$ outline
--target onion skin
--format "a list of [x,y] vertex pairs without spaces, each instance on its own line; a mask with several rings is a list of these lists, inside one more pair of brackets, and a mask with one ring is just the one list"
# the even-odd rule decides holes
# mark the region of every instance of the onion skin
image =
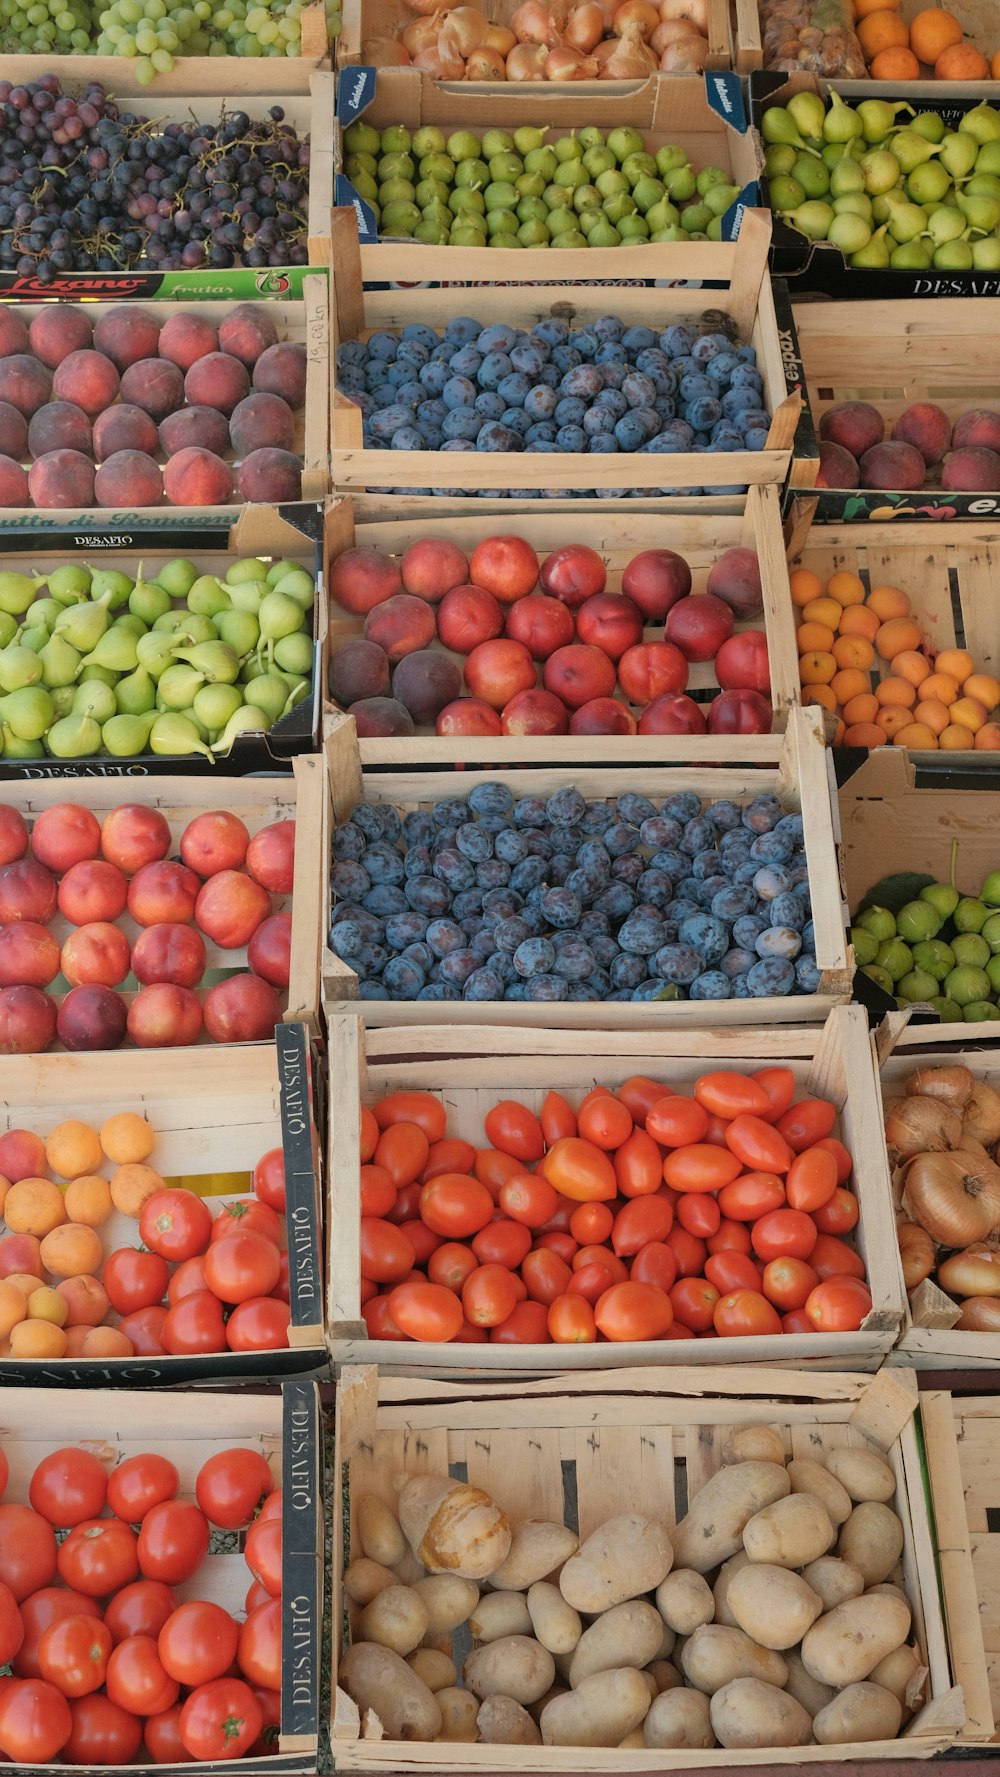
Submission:
[[970,1297],[964,1301],[960,1318],[951,1330],[956,1331],[989,1332],[1000,1332],[1000,1301],[993,1297]]
[[585,4],[576,7],[567,22],[564,33],[565,43],[586,56],[591,52],[604,35],[605,25],[601,10],[594,0],[585,0]]
[[547,51],[544,69],[546,79],[556,81],[588,79],[596,77],[598,73],[598,63],[591,57],[585,57],[581,52],[563,44]]
[[972,1093],[962,1113],[962,1120],[964,1136],[973,1138],[991,1149],[1000,1139],[1000,1093],[986,1082],[976,1079]]
[[401,35],[401,41],[410,57],[414,57],[423,50],[437,47],[444,15],[439,10],[432,14],[417,20],[406,26]]
[[905,1169],[903,1207],[907,1216],[926,1230],[936,1243],[955,1251],[983,1240],[1000,1224],[1000,1168],[964,1150],[945,1153],[923,1153],[910,1160]]
[[659,15],[662,20],[687,20],[693,23],[700,34],[706,36],[708,31],[707,0],[659,0]]
[[624,36],[626,28],[631,22],[638,25],[643,38],[647,40],[660,21],[657,9],[649,0],[622,0],[614,16],[613,27],[618,36]]
[[700,37],[696,37],[675,42],[667,46],[660,56],[659,67],[662,72],[678,74],[697,73],[703,72],[708,58],[708,41]]
[[464,60],[443,53],[439,47],[430,47],[422,50],[413,56],[413,66],[439,80],[460,80],[464,78],[465,68]]
[[906,1096],[929,1096],[943,1099],[956,1110],[963,1110],[969,1099],[976,1083],[973,1075],[969,1069],[959,1064],[923,1069],[918,1069],[905,1081],[904,1092]]
[[897,1159],[906,1160],[919,1153],[955,1149],[962,1145],[963,1122],[944,1100],[921,1096],[913,1096],[894,1101],[886,1119],[886,1137],[891,1164]]
[[542,0],[523,0],[523,4],[516,10],[510,22],[510,27],[519,43],[531,43],[553,48],[559,41],[559,26],[552,8]]
[[473,50],[466,61],[465,74],[466,81],[501,81],[506,79],[505,57],[497,51],[481,45]]
[[939,1268],[938,1282],[948,1293],[958,1297],[1000,1297],[1000,1253],[990,1245],[980,1242],[945,1259]]
[[410,66],[410,56],[402,41],[385,38],[373,38],[365,41],[362,46],[361,59],[363,64],[377,67]]
[[447,38],[447,49],[465,59],[485,42],[487,26],[484,16],[473,8],[466,6],[453,8],[444,21],[441,36],[442,53],[446,53],[445,42]]
[[488,24],[484,47],[497,51],[504,59],[514,47],[517,41],[513,32],[503,25]]
[[527,43],[519,43],[511,50],[506,60],[506,73],[508,81],[544,81],[544,65],[547,52],[544,46]]
[[933,1272],[935,1260],[935,1246],[929,1234],[915,1222],[902,1221],[896,1226],[905,1286],[908,1294]]

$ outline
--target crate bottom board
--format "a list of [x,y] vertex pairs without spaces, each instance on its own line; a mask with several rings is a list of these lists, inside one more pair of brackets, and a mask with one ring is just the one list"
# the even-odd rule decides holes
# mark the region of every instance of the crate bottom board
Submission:
[[701,1027],[708,1025],[761,1027],[773,1024],[821,1024],[835,1007],[849,1003],[851,997],[850,979],[845,979],[843,986],[812,995],[759,998],[750,1000],[607,1003],[600,1005],[551,1002],[443,1002],[438,1006],[425,1002],[380,1001],[324,997],[326,1019],[348,1013],[361,1016],[366,1026],[377,1027],[436,1023],[433,1014],[437,1011],[442,1026],[453,1024],[489,1024],[567,1029],[592,1028],[597,1017],[603,1028],[621,1030],[642,1029],[668,1019],[671,1025]]
[[[465,1376],[495,1380],[557,1375],[568,1370],[587,1370],[677,1364],[719,1363],[718,1341],[685,1340],[619,1344],[518,1346],[516,1358],[511,1357],[509,1348],[498,1346],[413,1345],[413,1362],[408,1362],[399,1342],[339,1335],[335,1328],[328,1338],[331,1363],[335,1371],[352,1364],[377,1364],[381,1374],[419,1379],[435,1373],[450,1381]],[[777,1369],[796,1368],[808,1363],[809,1370],[871,1372],[880,1368],[890,1351],[894,1334],[892,1330],[881,1333],[849,1333],[823,1336],[782,1334],[781,1338],[749,1338],[739,1341],[739,1356],[743,1361],[762,1363]],[[817,1344],[822,1346],[822,1355],[813,1355]]]
[[[954,1736],[941,1731],[931,1736],[891,1741],[856,1743],[842,1748],[815,1745],[792,1748],[766,1748],[732,1751],[719,1748],[703,1751],[624,1750],[577,1747],[553,1747],[451,1746],[443,1759],[441,1745],[391,1741],[353,1743],[334,1737],[333,1744],[337,1771],[433,1772],[440,1777],[452,1772],[470,1772],[485,1777],[516,1771],[522,1777],[551,1772],[581,1777],[586,1773],[610,1773],[721,1770],[744,1766],[818,1764],[840,1761],[876,1761],[873,1770],[883,1761],[927,1760],[954,1747]],[[512,1751],[520,1755],[515,1763],[509,1756]]]

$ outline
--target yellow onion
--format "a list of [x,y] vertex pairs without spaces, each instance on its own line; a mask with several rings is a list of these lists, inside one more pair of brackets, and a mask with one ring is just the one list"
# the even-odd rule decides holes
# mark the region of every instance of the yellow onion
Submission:
[[465,61],[451,52],[445,53],[439,44],[422,49],[413,58],[413,65],[438,80],[461,80],[465,75]]
[[402,41],[386,38],[373,38],[363,41],[361,53],[362,64],[377,67],[406,66],[410,64],[410,56]]
[[601,78],[626,80],[645,79],[657,66],[657,59],[643,41],[641,25],[636,19],[625,25],[624,30],[601,67]]
[[935,1248],[929,1234],[915,1222],[902,1220],[896,1225],[905,1286],[908,1293],[915,1289],[934,1270]]
[[707,40],[698,35],[668,44],[661,53],[659,63],[660,70],[667,73],[701,73],[704,69],[707,61],[709,48]]
[[485,42],[487,25],[483,14],[468,6],[459,6],[449,12],[442,27],[441,44],[443,52],[447,41],[447,49],[465,59]]
[[505,57],[496,50],[481,45],[472,51],[466,61],[465,76],[466,81],[503,81],[506,77]]
[[690,21],[671,20],[662,22],[655,27],[649,39],[649,45],[655,54],[661,55],[664,49],[676,41],[698,40],[700,35]]
[[1000,1300],[994,1297],[968,1297],[962,1304],[961,1316],[954,1326],[953,1331],[995,1332],[1000,1331]]
[[954,1064],[945,1066],[917,1069],[905,1082],[904,1091],[907,1096],[928,1096],[941,1098],[955,1110],[962,1111],[971,1096],[976,1081],[970,1070],[965,1066]]
[[622,0],[594,0],[602,16],[605,31],[609,33],[613,31],[614,16]]
[[564,41],[570,46],[584,54],[588,54],[601,40],[604,34],[605,26],[603,15],[595,0],[585,0],[584,4],[576,6],[568,19],[564,32]]
[[910,1160],[906,1167],[902,1202],[906,1215],[925,1229],[938,1244],[956,1250],[982,1240],[1000,1224],[1000,1167],[964,1150],[943,1153],[922,1153]]
[[458,4],[458,0],[404,0],[408,10],[420,16],[425,16],[438,12],[447,12],[452,5]]
[[506,58],[506,78],[511,81],[520,81],[545,80],[544,67],[547,51],[544,46],[526,42],[518,43]]
[[987,1148],[992,1147],[1000,1138],[1000,1094],[985,1081],[976,1078],[972,1092],[962,1112],[963,1135],[983,1143]]
[[943,1261],[939,1268],[938,1279],[942,1288],[959,1297],[980,1296],[1000,1296],[1000,1253],[988,1243],[977,1242],[964,1250],[953,1254]]
[[519,43],[531,43],[549,47],[558,43],[561,24],[548,0],[524,0],[510,19],[510,27]]
[[486,32],[484,47],[498,52],[503,58],[514,48],[516,41],[514,34],[508,27],[496,24],[488,24]]
[[647,40],[653,30],[660,21],[657,9],[649,0],[622,0],[614,15],[613,25],[614,31],[622,37],[628,24],[638,24],[643,39]]
[[910,1158],[919,1153],[952,1149],[962,1145],[963,1124],[961,1118],[943,1100],[926,1097],[911,1097],[895,1100],[886,1121],[886,1138],[891,1160]]
[[410,57],[417,55],[423,50],[437,47],[443,20],[442,12],[438,11],[432,15],[416,20],[405,27],[401,34],[401,41]]
[[687,20],[693,23],[701,35],[708,35],[707,0],[659,0],[659,15],[662,20]]
[[596,77],[598,72],[598,63],[592,58],[586,57],[579,51],[565,44],[561,44],[547,50],[544,67],[545,79],[556,81],[589,79]]

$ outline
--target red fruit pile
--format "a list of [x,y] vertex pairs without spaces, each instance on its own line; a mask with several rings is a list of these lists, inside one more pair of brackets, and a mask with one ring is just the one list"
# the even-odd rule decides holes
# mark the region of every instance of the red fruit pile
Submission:
[[[331,653],[329,682],[332,698],[355,717],[361,737],[403,735],[431,727],[439,735],[598,735],[771,732],[768,646],[764,630],[735,627],[763,610],[756,553],[743,547],[724,551],[708,574],[706,591],[692,596],[692,571],[682,556],[668,549],[646,550],[627,563],[619,591],[607,591],[607,565],[596,551],[583,544],[569,544],[540,559],[529,542],[512,534],[482,539],[469,558],[448,539],[426,538],[411,545],[398,560],[376,548],[352,547],[334,560],[330,578],[331,597],[346,611],[365,618],[363,634],[338,642]],[[721,693],[708,705],[686,695],[691,666],[712,662]]]
[[597,1085],[575,1110],[562,1095],[549,1091],[537,1115],[517,1100],[500,1100],[484,1117],[487,1148],[447,1136],[445,1105],[429,1092],[398,1092],[361,1111],[361,1303],[370,1338],[530,1344],[725,1337],[857,1330],[872,1306],[861,1257],[845,1239],[858,1221],[858,1202],[849,1188],[852,1156],[833,1134],[837,1107],[823,1099],[794,1101],[792,1070],[776,1065],[747,1075],[725,1071],[702,1074],[688,1097],[644,1076],[631,1077],[615,1092]]
[[[33,1469],[25,1501],[0,1503],[0,1658],[14,1673],[0,1680],[0,1754],[15,1767],[52,1763],[92,1766],[199,1762],[270,1752],[280,1717],[281,1625],[281,1493],[261,1452],[241,1447],[218,1450],[199,1468],[192,1500],[178,1498],[180,1476],[172,1461],[154,1452],[129,1456],[109,1471],[89,1449],[70,1446],[52,1451]],[[216,1558],[210,1554],[211,1529],[246,1529],[244,1554],[252,1579],[240,1619],[213,1599]],[[0,1495],[8,1488],[9,1460],[0,1450]]]
[[105,310],[94,323],[85,308],[59,303],[42,306],[27,323],[11,306],[0,316],[0,508],[137,508],[161,505],[209,507],[241,500],[281,502],[300,499],[302,460],[294,452],[297,414],[305,403],[306,347],[280,338],[268,305],[239,304],[217,325],[197,311],[171,311],[164,322],[153,308],[125,304]]
[[828,410],[820,420],[820,467],[817,485],[822,488],[919,491],[932,485],[951,492],[992,493],[1000,492],[1000,412],[986,409],[967,410],[953,423],[945,411],[929,400],[908,405],[893,425],[887,440],[886,423],[879,410],[867,402],[842,403]]
[[[60,803],[39,813],[30,829],[18,809],[0,803],[0,1054],[44,1052],[56,1038],[70,1050],[115,1049],[127,1038],[141,1048],[194,1044],[203,1031],[215,1042],[269,1040],[282,1014],[281,990],[288,986],[295,822],[277,821],[252,836],[242,821],[226,811],[205,812],[188,823],[179,840],[179,860],[168,858],[173,843],[168,822],[158,809],[140,804],[121,805],[99,818],[76,803]],[[194,991],[207,970],[226,966],[226,953],[245,950],[249,971],[232,973],[210,986],[201,1001]],[[120,990],[124,982],[139,984],[128,1003]],[[206,942],[224,955],[211,957]]]

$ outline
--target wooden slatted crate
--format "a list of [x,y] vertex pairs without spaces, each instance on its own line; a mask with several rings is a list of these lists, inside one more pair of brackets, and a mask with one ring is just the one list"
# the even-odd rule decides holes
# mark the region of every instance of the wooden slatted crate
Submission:
[[[876,1369],[889,1351],[900,1325],[903,1297],[878,1100],[862,1008],[840,1007],[818,1029],[787,1027],[754,1031],[710,1029],[647,1033],[483,1028],[365,1030],[358,1020],[338,1016],[329,1022],[328,1333],[334,1365],[377,1361],[383,1373],[500,1376],[663,1362],[665,1350],[676,1364],[768,1363],[788,1367]],[[793,1068],[798,1094],[831,1098],[839,1108],[837,1131],[855,1158],[854,1184],[860,1211],[857,1238],[874,1300],[871,1312],[859,1332],[620,1344],[516,1346],[370,1342],[360,1312],[358,1130],[359,1109],[396,1090],[430,1090],[445,1103],[449,1135],[481,1145],[485,1112],[503,1096],[538,1111],[548,1090],[558,1090],[576,1105],[594,1083],[616,1087],[636,1072],[662,1081],[673,1090],[687,1092],[709,1064],[744,1072],[775,1063]]]
[[1000,1719],[1000,1492],[997,1457],[1000,1434],[1000,1400],[930,1391],[920,1394],[920,1412],[948,1640],[962,1682],[966,1719],[962,1742],[997,1742],[996,1720]]
[[153,88],[139,85],[134,75],[135,62],[124,56],[61,55],[4,55],[4,77],[17,84],[35,80],[43,73],[55,71],[66,86],[97,81],[117,95],[132,95],[147,103],[162,96],[215,94],[222,85],[233,99],[262,90],[279,97],[307,94],[313,73],[329,64],[329,49],[323,0],[311,0],[300,14],[301,54],[295,57],[178,56],[170,73],[157,73]]
[[[778,1371],[750,1366],[704,1370],[625,1370],[509,1385],[505,1389],[393,1379],[361,1365],[344,1373],[337,1394],[337,1461],[346,1479],[348,1538],[341,1537],[339,1488],[335,1496],[333,1622],[339,1626],[347,1602],[342,1589],[344,1540],[353,1554],[359,1547],[350,1505],[365,1492],[395,1504],[393,1477],[401,1471],[451,1472],[494,1494],[515,1525],[530,1517],[567,1521],[584,1538],[610,1516],[632,1509],[662,1518],[670,1529],[721,1462],[721,1446],[733,1425],[768,1423],[781,1431],[787,1450],[799,1457],[845,1445],[874,1448],[890,1463],[898,1480],[894,1506],[904,1524],[902,1579],[913,1609],[916,1640],[929,1673],[928,1699],[898,1741],[721,1752],[408,1743],[379,1738],[380,1723],[365,1719],[342,1689],[335,1690],[332,1735],[337,1771],[626,1772],[807,1765],[835,1760],[926,1758],[957,1743],[966,1721],[965,1691],[982,1684],[984,1662],[974,1634],[949,1646],[942,1612],[915,1420],[917,1393],[914,1380],[884,1371],[875,1377]],[[334,1638],[334,1683],[341,1649]]]

